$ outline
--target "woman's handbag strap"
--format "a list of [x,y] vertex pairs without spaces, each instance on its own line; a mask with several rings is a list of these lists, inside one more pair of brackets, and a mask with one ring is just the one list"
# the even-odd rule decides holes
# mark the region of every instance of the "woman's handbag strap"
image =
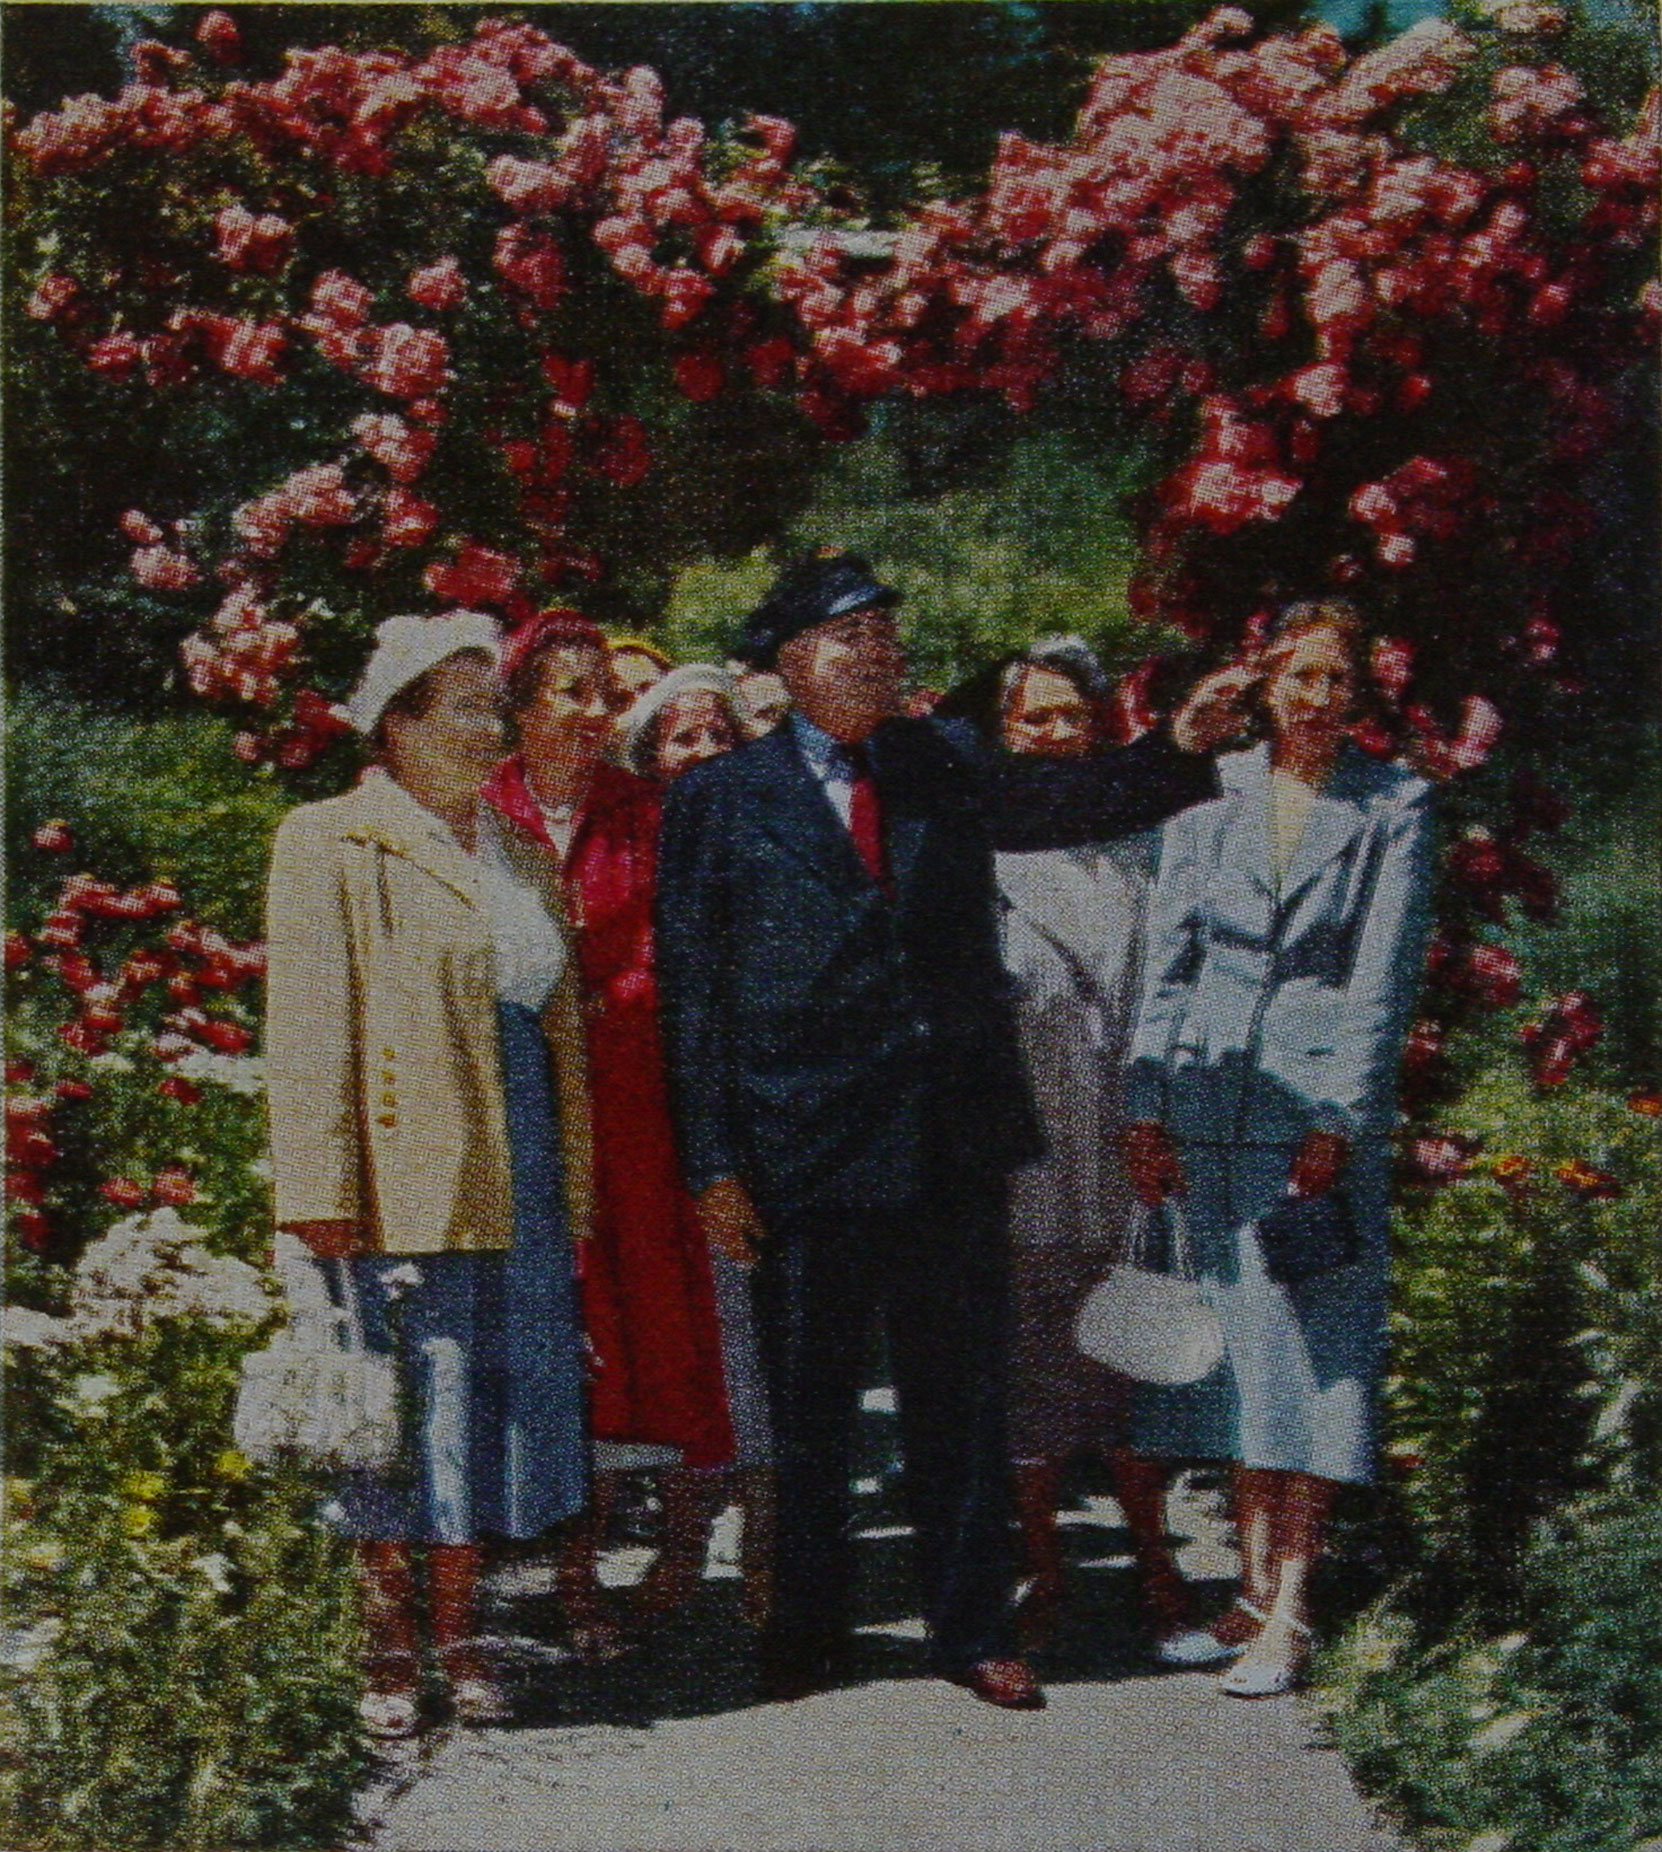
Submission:
[[[1158,1206],[1138,1202],[1126,1248],[1126,1262],[1153,1271],[1163,1271],[1191,1282],[1197,1277],[1187,1219],[1175,1194],[1168,1194]],[[1150,1236],[1157,1216],[1161,1211],[1165,1213],[1171,1233],[1168,1265],[1162,1268],[1149,1268]]]

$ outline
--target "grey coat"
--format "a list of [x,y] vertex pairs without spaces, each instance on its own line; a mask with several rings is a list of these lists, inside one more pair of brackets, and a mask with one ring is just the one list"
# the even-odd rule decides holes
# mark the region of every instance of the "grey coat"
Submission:
[[1295,1144],[1313,1127],[1356,1137],[1387,1134],[1395,1124],[1397,1074],[1407,1023],[1417,994],[1430,922],[1433,840],[1430,785],[1416,776],[1347,748],[1324,793],[1316,798],[1284,881],[1276,880],[1271,842],[1269,748],[1261,746],[1217,760],[1222,795],[1178,814],[1165,825],[1148,929],[1148,960],[1128,1082],[1133,1117],[1158,1119],[1180,1140],[1211,1144]]
[[1135,1016],[1151,855],[1146,840],[1120,844],[1000,855],[995,859],[1002,911],[1004,961],[1012,982],[1020,1040],[1046,1140],[1045,1158],[1013,1175],[1011,1235],[1018,1243],[1103,1249],[1118,1244],[1133,1202],[1117,1148],[1123,1123],[1123,1072]]
[[[1390,1147],[1401,1048],[1420,982],[1430,918],[1434,836],[1429,785],[1415,776],[1347,749],[1325,791],[1315,799],[1284,879],[1275,876],[1267,746],[1219,759],[1220,796],[1168,821],[1150,911],[1148,956],[1129,1081],[1133,1116],[1160,1120],[1179,1141],[1197,1263],[1224,1326],[1227,1360],[1208,1382],[1181,1390],[1139,1389],[1131,1421],[1134,1444],[1149,1454],[1227,1457],[1249,1466],[1366,1482],[1374,1471],[1378,1388],[1385,1356],[1390,1210]],[[1286,1191],[1293,1149],[1312,1128],[1341,1132],[1353,1143],[1342,1185],[1361,1238],[1357,1262],[1285,1287],[1268,1277],[1254,1224]]]

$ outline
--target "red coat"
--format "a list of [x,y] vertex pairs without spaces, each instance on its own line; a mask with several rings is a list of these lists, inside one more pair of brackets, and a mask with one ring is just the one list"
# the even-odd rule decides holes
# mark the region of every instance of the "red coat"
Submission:
[[[660,800],[656,786],[605,763],[597,765],[563,870],[585,996],[586,1040],[594,1135],[595,1222],[591,1239],[581,1245],[580,1268],[585,1326],[598,1360],[590,1409],[596,1439],[681,1446],[688,1466],[705,1467],[726,1463],[733,1448],[709,1258],[681,1173],[673,1139],[653,961],[653,910]],[[556,854],[518,755],[503,762],[485,789],[485,797],[517,830]]]

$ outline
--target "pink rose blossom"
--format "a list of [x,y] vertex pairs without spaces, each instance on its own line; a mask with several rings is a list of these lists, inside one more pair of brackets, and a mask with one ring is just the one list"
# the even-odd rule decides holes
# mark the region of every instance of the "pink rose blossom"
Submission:
[[518,584],[521,568],[513,557],[469,541],[463,541],[454,560],[433,562],[424,572],[423,583],[434,597],[457,606],[500,605],[513,594]]
[[443,336],[431,329],[419,329],[401,322],[371,330],[367,345],[369,356],[361,375],[369,386],[391,397],[416,400],[442,388],[449,380],[449,350]]
[[149,545],[135,550],[130,563],[130,570],[137,581],[148,589],[167,592],[187,591],[201,580],[201,572],[188,557],[163,545]]
[[382,539],[387,546],[412,547],[423,545],[438,528],[440,516],[437,506],[400,487],[395,487],[389,491],[385,501]]
[[250,320],[237,321],[218,352],[218,363],[227,373],[267,385],[279,384],[283,376],[278,363],[288,343],[280,323],[272,322],[256,323]]
[[357,506],[338,465],[321,465],[297,471],[284,482],[278,492],[292,519],[300,525],[321,526],[348,524],[357,517]]
[[358,328],[367,322],[373,302],[372,294],[363,284],[342,271],[331,270],[321,274],[313,285],[310,301],[314,314],[342,328]]
[[520,226],[508,226],[498,233],[492,259],[493,267],[511,289],[525,296],[539,309],[549,310],[558,304],[565,291],[565,267],[558,245],[547,233]]
[[237,61],[241,53],[240,33],[232,16],[223,10],[214,9],[205,13],[198,22],[195,32],[196,41],[220,64],[229,64]]
[[570,182],[560,168],[547,163],[522,160],[506,154],[491,161],[486,170],[487,185],[515,212],[528,215],[552,212],[565,203],[570,193]]
[[467,297],[467,283],[460,265],[454,257],[445,257],[437,262],[413,272],[408,280],[407,293],[418,305],[435,312],[444,312],[458,308]]
[[437,443],[436,435],[429,430],[411,426],[394,414],[365,414],[352,421],[351,430],[364,449],[386,469],[396,483],[410,483],[421,475]]
[[25,312],[30,318],[45,322],[57,320],[68,310],[79,294],[79,285],[73,277],[63,273],[50,273],[41,280],[25,305]]
[[123,513],[118,524],[123,535],[139,546],[155,547],[164,541],[163,529],[139,510],[134,509]]
[[218,258],[232,269],[270,275],[278,273],[289,260],[295,230],[289,222],[272,213],[255,215],[238,201],[222,209],[215,219]]
[[86,351],[86,364],[93,371],[119,381],[127,379],[138,366],[143,356],[143,349],[138,339],[127,331],[116,331],[97,340]]

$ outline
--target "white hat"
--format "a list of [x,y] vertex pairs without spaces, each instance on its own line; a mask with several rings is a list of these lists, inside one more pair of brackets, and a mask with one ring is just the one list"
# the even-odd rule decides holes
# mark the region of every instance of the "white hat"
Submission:
[[347,704],[348,720],[364,736],[372,735],[389,704],[410,684],[455,653],[472,650],[486,652],[495,664],[500,658],[500,634],[495,620],[482,612],[458,611],[438,616],[396,615],[377,626],[375,647]]
[[669,671],[638,697],[619,720],[619,757],[628,768],[644,776],[653,775],[653,724],[665,707],[682,695],[695,692],[713,692],[726,710],[740,740],[748,734],[734,679],[725,669],[713,664],[693,663]]

